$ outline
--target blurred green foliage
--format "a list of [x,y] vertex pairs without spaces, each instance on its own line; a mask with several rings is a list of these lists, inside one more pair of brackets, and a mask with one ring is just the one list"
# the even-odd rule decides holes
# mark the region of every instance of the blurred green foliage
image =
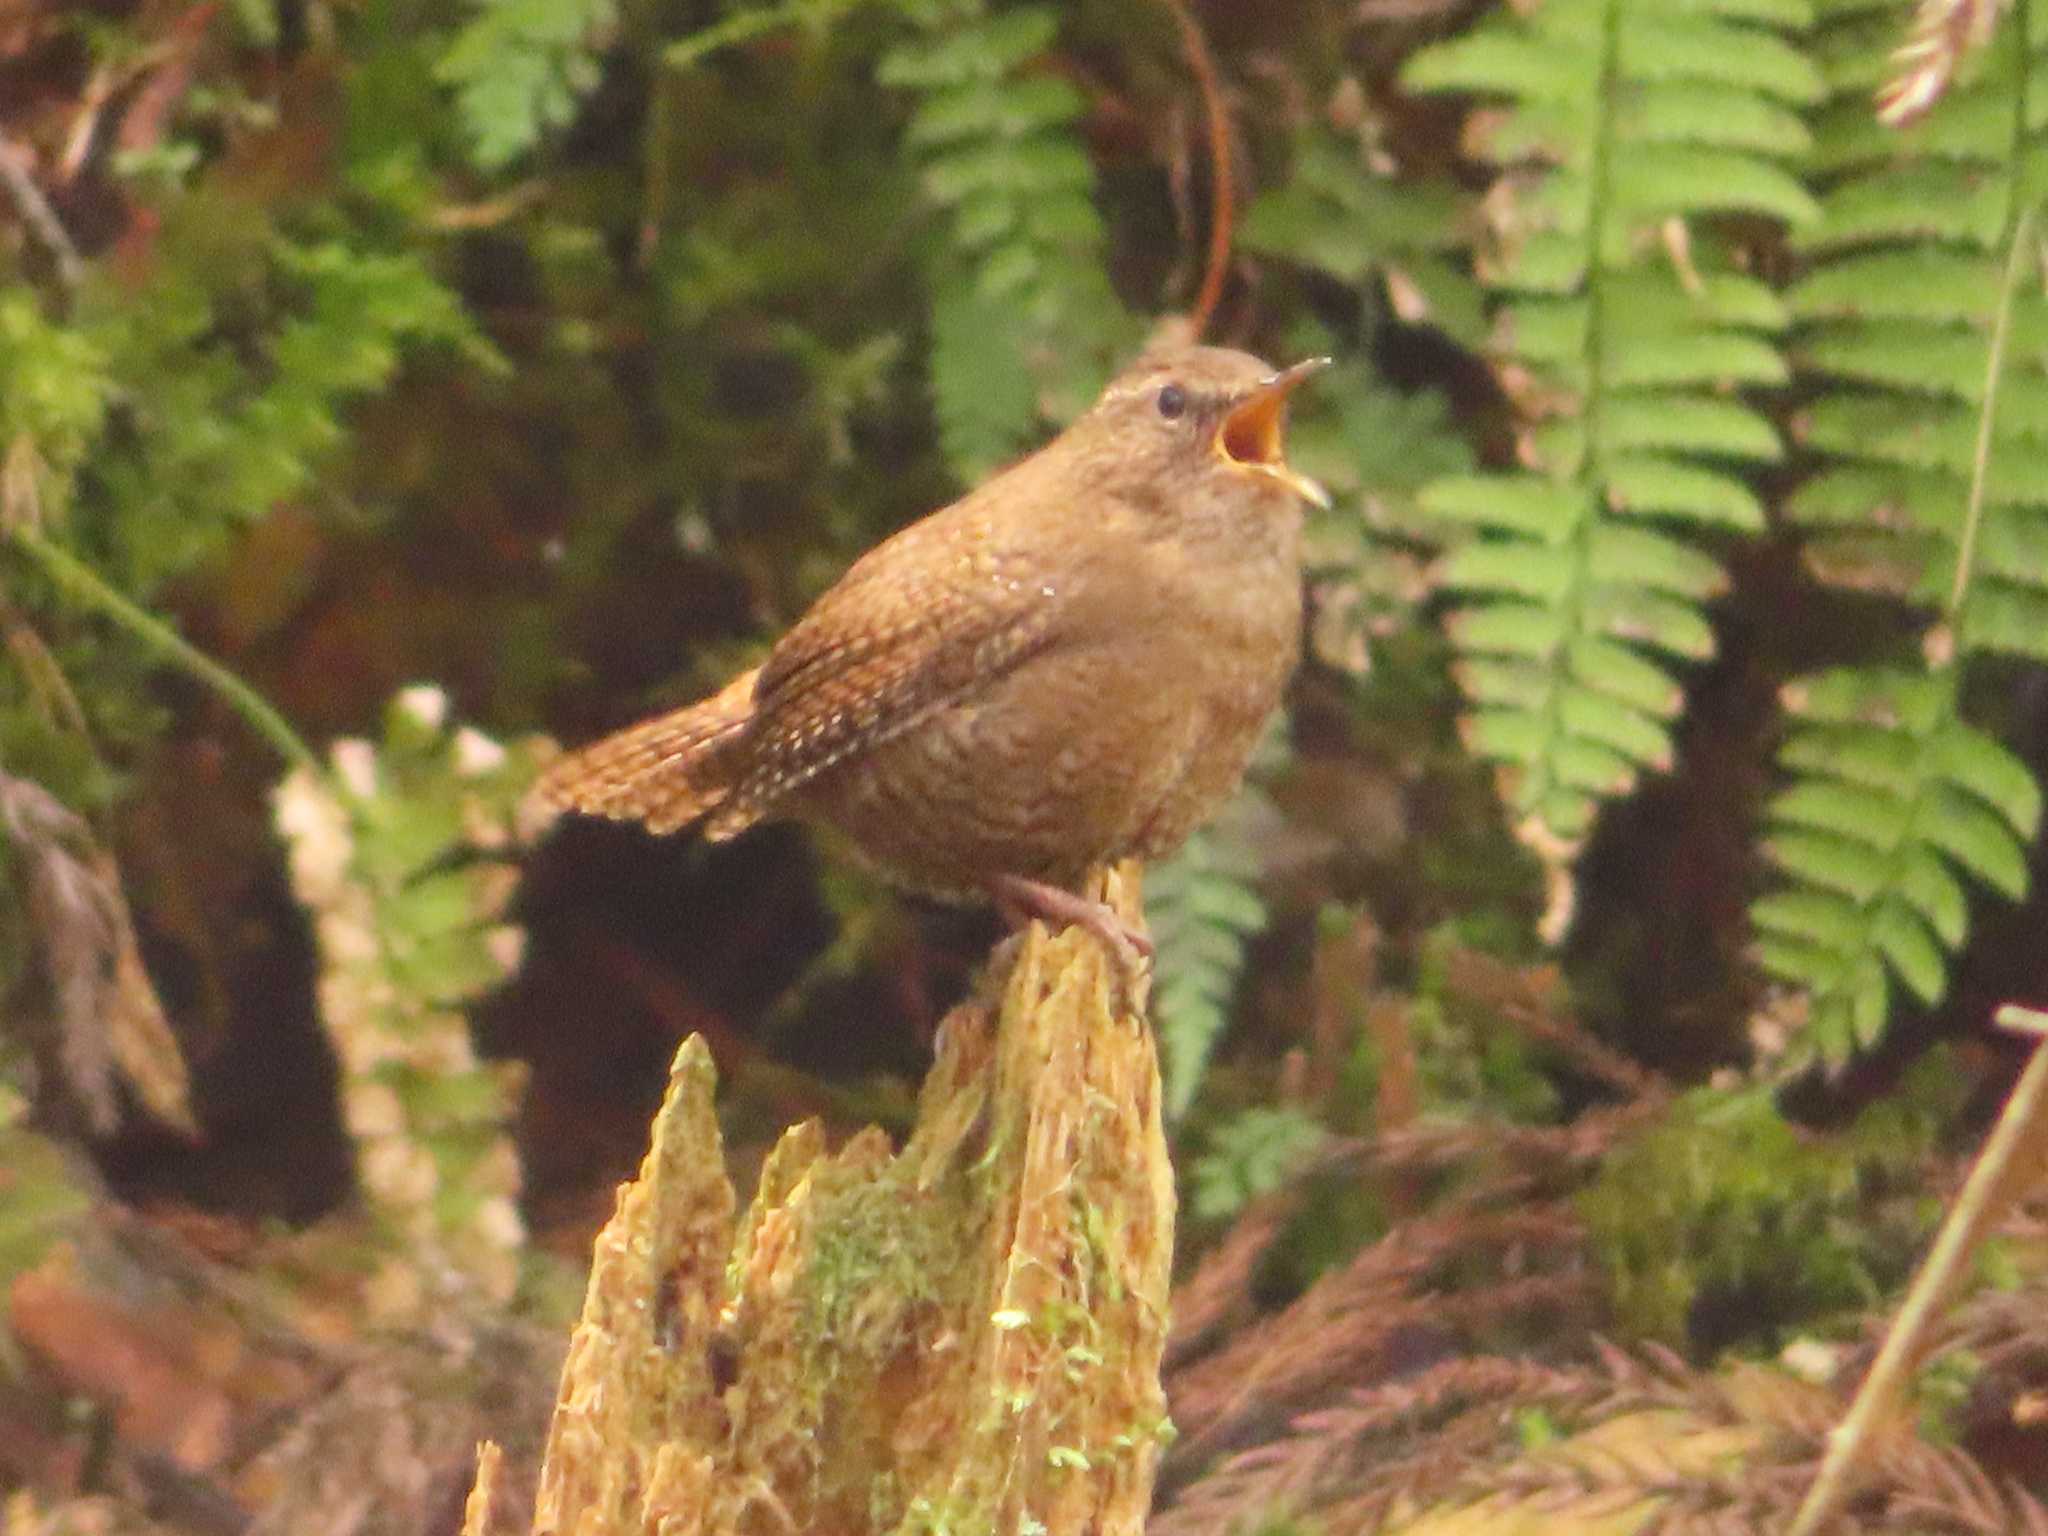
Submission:
[[598,83],[601,68],[595,49],[616,18],[613,0],[585,0],[581,4],[552,0],[477,0],[473,14],[434,66],[435,79],[452,88],[473,161],[481,171],[500,171],[535,147],[544,135],[567,126],[581,99]]
[[1316,1120],[1300,1109],[1282,1105],[1249,1107],[1216,1127],[1203,1153],[1192,1161],[1188,1212],[1196,1221],[1215,1221],[1235,1214],[1253,1199],[1283,1186],[1326,1135]]

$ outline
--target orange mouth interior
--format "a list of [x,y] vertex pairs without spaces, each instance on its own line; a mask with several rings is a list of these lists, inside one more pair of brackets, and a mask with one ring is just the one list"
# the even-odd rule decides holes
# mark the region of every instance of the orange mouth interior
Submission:
[[1242,466],[1287,474],[1282,448],[1287,402],[1295,388],[1330,364],[1330,358],[1320,357],[1303,360],[1269,378],[1226,415],[1217,433],[1217,448],[1229,461]]
[[1287,390],[1275,381],[1231,410],[1225,418],[1219,433],[1219,444],[1224,454],[1232,461],[1246,465],[1279,466],[1283,461],[1283,433]]

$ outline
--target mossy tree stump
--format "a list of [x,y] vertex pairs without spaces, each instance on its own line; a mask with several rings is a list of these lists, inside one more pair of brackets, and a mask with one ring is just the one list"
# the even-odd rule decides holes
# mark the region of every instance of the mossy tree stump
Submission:
[[[680,1049],[645,1164],[598,1241],[583,1317],[572,1341],[537,1493],[537,1532],[1136,1533],[1143,1527],[1166,1416],[1157,1373],[1165,1334],[1174,1207],[1153,1038],[1117,960],[1097,938],[1075,929],[1050,938],[1036,925],[998,952],[976,996],[945,1019],[912,1136],[900,1154],[874,1129],[829,1154],[815,1122],[791,1128],[767,1161],[753,1205],[737,1219],[713,1108],[714,1070],[701,1040]],[[492,1536],[497,1457],[487,1446],[468,1523],[469,1536]],[[1135,873],[1105,875],[1101,893],[1131,922],[1140,920]]]

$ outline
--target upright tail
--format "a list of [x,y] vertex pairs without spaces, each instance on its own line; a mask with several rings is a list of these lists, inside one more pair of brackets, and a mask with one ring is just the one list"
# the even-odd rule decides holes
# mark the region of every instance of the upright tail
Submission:
[[733,750],[752,717],[757,668],[740,675],[713,697],[622,730],[552,765],[535,786],[533,797],[552,807],[621,820],[640,821],[655,835],[675,831],[723,805],[745,772],[744,755]]

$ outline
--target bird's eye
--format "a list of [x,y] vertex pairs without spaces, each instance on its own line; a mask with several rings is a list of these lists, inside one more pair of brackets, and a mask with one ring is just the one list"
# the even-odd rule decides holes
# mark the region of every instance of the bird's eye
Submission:
[[1178,384],[1168,384],[1160,390],[1157,399],[1157,407],[1162,417],[1169,420],[1178,419],[1185,413],[1188,403],[1185,391]]

